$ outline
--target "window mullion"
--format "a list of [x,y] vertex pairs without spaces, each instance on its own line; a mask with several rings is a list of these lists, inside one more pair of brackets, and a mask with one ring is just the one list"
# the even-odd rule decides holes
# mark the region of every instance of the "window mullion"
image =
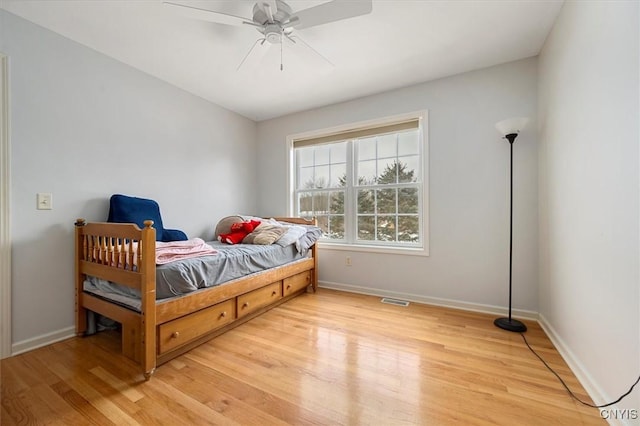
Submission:
[[355,242],[355,230],[358,222],[355,219],[357,194],[355,189],[356,175],[356,171],[355,160],[356,156],[353,139],[347,142],[347,186],[345,190],[345,212],[345,238],[348,243],[352,243]]

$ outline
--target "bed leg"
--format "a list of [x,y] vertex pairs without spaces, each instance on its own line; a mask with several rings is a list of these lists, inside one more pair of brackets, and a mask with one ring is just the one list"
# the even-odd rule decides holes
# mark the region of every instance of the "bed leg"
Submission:
[[76,336],[80,337],[84,336],[87,330],[87,317],[88,311],[80,306],[79,307],[78,302],[76,302],[76,328],[75,332]]
[[139,324],[128,324],[122,323],[122,354],[138,363],[141,361],[141,332]]
[[317,293],[318,281],[318,255],[317,244],[314,244],[311,248],[311,250],[314,262],[314,269],[313,267],[311,278],[312,282],[311,282],[313,293]]
[[84,308],[82,299],[83,293],[83,284],[85,276],[81,273],[80,266],[81,262],[83,259],[85,239],[81,232],[86,224],[84,219],[78,218],[75,223],[75,257],[74,261],[75,265],[75,331],[77,336],[84,336],[87,329],[87,310]]
[[147,381],[151,378],[151,377],[155,371],[155,368],[154,368],[147,372],[144,372],[143,374],[146,382]]

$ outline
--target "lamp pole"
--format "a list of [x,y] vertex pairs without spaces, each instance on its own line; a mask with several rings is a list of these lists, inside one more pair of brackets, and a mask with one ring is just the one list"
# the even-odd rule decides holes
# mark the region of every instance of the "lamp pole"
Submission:
[[509,219],[510,223],[509,256],[509,296],[508,317],[494,320],[494,324],[498,327],[508,331],[519,332],[525,332],[527,329],[525,324],[517,320],[512,318],[512,263],[513,241],[513,145],[518,133],[514,132],[505,135],[504,138],[508,140],[510,147],[510,215]]

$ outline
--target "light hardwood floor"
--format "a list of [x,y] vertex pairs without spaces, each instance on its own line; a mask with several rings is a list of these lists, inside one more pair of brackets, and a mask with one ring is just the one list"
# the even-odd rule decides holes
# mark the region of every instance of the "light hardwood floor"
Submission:
[[[606,424],[597,411],[573,401],[554,376],[529,352],[520,336],[494,327],[493,316],[411,303],[409,308],[380,304],[380,298],[320,289],[317,294],[304,294],[159,367],[149,382],[144,382],[135,365],[114,352],[118,350],[119,338],[113,331],[86,338],[74,338],[1,361],[2,403],[0,422],[3,426],[18,424],[116,424],[173,425],[198,424],[270,425],[274,424],[319,425],[358,424],[381,425],[409,424],[434,425],[577,425]],[[527,340],[583,399],[591,401],[538,324],[528,321]]]

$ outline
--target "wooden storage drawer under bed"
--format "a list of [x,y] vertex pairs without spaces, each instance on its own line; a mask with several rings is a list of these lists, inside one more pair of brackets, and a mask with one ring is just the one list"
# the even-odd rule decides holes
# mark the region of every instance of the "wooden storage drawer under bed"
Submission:
[[234,321],[236,317],[235,307],[236,309],[235,298],[233,298],[184,317],[159,325],[158,338],[159,346],[158,353],[162,354],[189,342],[197,338]]
[[301,273],[300,273],[284,279],[283,282],[283,298],[298,291],[305,288],[311,284],[311,271],[306,271]]
[[282,298],[282,281],[278,281],[263,287],[241,295],[237,297],[237,317],[239,318],[249,314]]

